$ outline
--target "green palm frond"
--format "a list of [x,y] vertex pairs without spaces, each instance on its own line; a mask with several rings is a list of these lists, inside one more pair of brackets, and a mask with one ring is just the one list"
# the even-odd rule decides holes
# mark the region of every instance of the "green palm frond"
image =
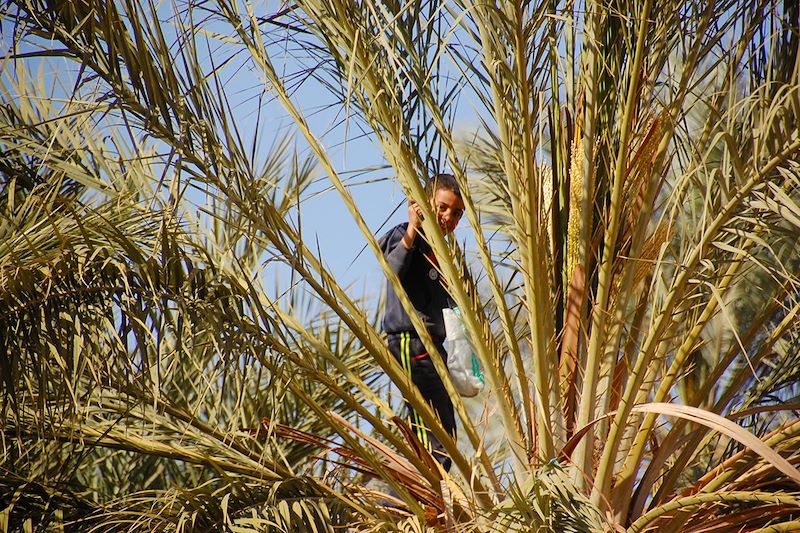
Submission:
[[224,528],[240,531],[261,531],[268,529],[283,531],[315,530],[322,531],[334,531],[336,527],[348,523],[350,517],[346,504],[331,496],[328,490],[308,478],[290,478],[270,483],[208,483],[191,490],[174,489],[160,493],[135,493],[107,504],[103,510],[89,517],[80,525],[91,531],[189,531],[201,528]]
[[543,466],[530,477],[525,484],[518,487],[511,487],[509,491],[509,499],[493,511],[492,519],[496,523],[492,531],[517,531],[532,527],[540,531],[569,531],[574,532],[603,531],[605,522],[597,509],[576,488],[564,468],[554,461]]

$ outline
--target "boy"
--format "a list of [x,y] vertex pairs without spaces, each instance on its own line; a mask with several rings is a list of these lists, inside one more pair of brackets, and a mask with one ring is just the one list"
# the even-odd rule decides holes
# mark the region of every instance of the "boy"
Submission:
[[[408,222],[394,227],[378,241],[389,264],[398,277],[446,364],[446,353],[444,349],[445,331],[441,309],[450,306],[449,296],[439,277],[437,260],[430,247],[421,234],[422,210],[414,201],[408,203]],[[388,285],[383,327],[388,336],[388,347],[418,388],[423,398],[431,404],[446,431],[455,437],[456,429],[453,404],[424,346],[390,283]],[[456,178],[449,174],[437,174],[430,179],[425,187],[442,234],[447,235],[455,229],[464,212],[464,205]],[[448,472],[452,463],[442,445],[426,427],[419,414],[408,404],[412,430]]]

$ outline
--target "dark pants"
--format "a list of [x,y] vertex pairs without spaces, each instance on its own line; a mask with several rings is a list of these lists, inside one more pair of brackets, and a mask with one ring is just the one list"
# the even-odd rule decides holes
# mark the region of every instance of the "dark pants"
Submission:
[[[438,416],[444,429],[455,438],[456,434],[456,428],[453,404],[421,340],[413,332],[402,332],[388,335],[388,348],[398,361],[406,372],[411,375],[412,381],[418,388],[422,396],[432,407]],[[452,461],[437,438],[431,433],[424,423],[420,415],[406,402],[410,423],[414,433],[432,454],[436,460],[440,462],[445,470],[449,471]],[[446,353],[442,344],[437,343],[437,349],[444,359],[446,365]]]

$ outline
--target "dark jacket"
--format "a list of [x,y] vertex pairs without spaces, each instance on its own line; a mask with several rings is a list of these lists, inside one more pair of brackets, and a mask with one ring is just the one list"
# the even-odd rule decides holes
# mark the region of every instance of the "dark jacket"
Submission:
[[[433,263],[434,257],[430,247],[418,233],[411,249],[406,249],[401,242],[409,223],[403,223],[393,228],[378,241],[391,269],[397,274],[411,301],[435,341],[441,341],[446,337],[442,314],[442,309],[449,306],[449,297],[440,280],[440,276]],[[390,334],[408,331],[414,333],[414,328],[409,317],[403,308],[391,284],[387,283],[388,287],[383,324],[384,331]]]

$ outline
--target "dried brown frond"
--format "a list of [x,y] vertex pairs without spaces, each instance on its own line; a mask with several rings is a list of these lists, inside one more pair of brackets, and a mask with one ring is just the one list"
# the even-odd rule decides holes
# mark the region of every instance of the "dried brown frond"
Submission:
[[581,332],[581,318],[584,306],[585,290],[585,273],[583,267],[579,264],[574,268],[571,281],[569,286],[562,339],[562,350],[560,356],[559,372],[566,430],[568,438],[572,436],[573,432],[578,399],[578,391],[577,387],[579,364],[579,343]]

